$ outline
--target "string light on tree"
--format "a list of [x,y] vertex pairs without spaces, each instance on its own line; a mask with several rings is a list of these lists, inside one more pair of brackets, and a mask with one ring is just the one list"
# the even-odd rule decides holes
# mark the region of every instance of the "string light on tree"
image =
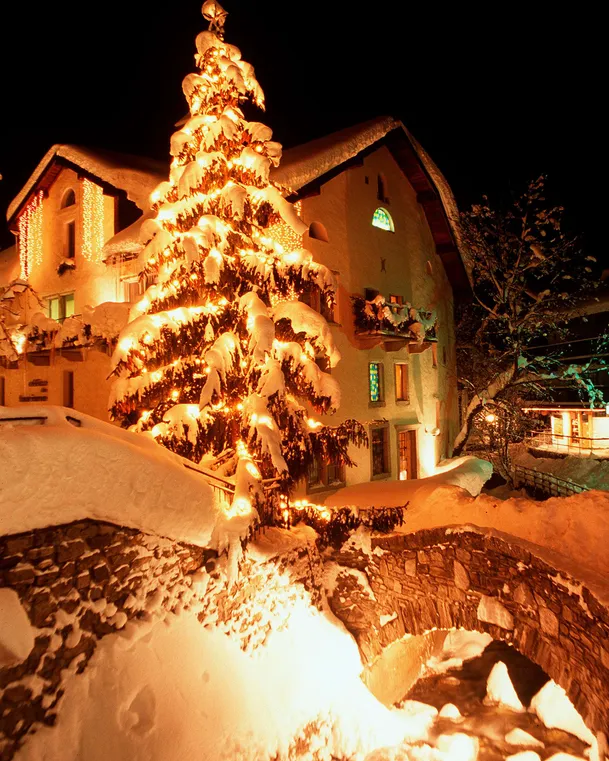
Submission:
[[110,413],[126,426],[151,433],[158,443],[210,469],[221,467],[223,477],[234,480],[234,499],[226,515],[249,526],[263,498],[262,482],[271,478],[284,498],[278,514],[291,510],[289,496],[314,457],[350,466],[349,446],[367,441],[364,427],[352,420],[331,428],[310,416],[335,411],[341,395],[336,380],[311,358],[323,356],[331,368],[341,359],[325,317],[298,299],[312,293],[332,307],[337,283],[334,274],[301,248],[307,225],[268,174],[280,162],[281,148],[266,125],[246,120],[240,106],[247,99],[262,107],[265,100],[251,65],[242,60],[240,50],[224,41],[225,10],[214,0],[206,0],[202,10],[211,27],[196,38],[198,73],[189,74],[182,82],[191,117],[170,139],[171,175],[150,196],[155,217],[144,222],[140,231],[145,247],[141,277],[155,282],[132,311],[132,320],[122,333],[113,358],[115,379]]
[[101,262],[101,253],[104,243],[104,199],[102,187],[84,177],[82,181],[82,206],[83,210],[82,221],[82,254],[87,261]]
[[40,265],[42,261],[43,249],[43,191],[38,191],[30,200],[20,216],[18,221],[19,237],[20,277],[25,280],[30,276],[34,264]]

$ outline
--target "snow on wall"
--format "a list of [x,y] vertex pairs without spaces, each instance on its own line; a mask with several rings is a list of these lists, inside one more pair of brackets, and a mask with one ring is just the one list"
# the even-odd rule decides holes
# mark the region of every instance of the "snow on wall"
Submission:
[[[66,408],[32,406],[27,408],[0,408],[0,460],[3,465],[0,475],[0,534],[7,535],[86,518],[107,521],[203,546],[209,545],[220,514],[214,494],[203,477],[184,467],[183,460],[144,435],[132,433]],[[25,415],[47,417],[45,425],[22,425],[1,421]],[[82,426],[76,427],[66,420],[66,414],[79,419]]]

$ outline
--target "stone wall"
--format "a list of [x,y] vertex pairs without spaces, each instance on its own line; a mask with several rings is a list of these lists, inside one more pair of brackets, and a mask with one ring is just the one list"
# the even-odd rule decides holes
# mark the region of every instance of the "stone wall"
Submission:
[[609,732],[609,612],[587,588],[564,572],[560,573],[517,543],[472,530],[439,528],[408,534],[372,538],[371,551],[365,554],[361,549],[335,555],[335,559],[347,571],[338,575],[330,600],[331,608],[354,635],[367,663],[372,664],[385,648],[408,634],[419,635],[434,629],[461,628],[488,632],[493,638],[511,643],[517,650],[544,669],[566,692],[591,729]]
[[289,567],[292,580],[302,582],[319,604],[321,563],[314,544],[308,543],[293,547],[264,563],[244,558],[237,581],[229,587],[225,557],[218,558],[215,552],[104,523],[84,521],[68,525],[0,538],[0,587],[9,587],[16,592],[35,631],[34,647],[24,661],[0,664],[0,761],[10,761],[28,733],[41,724],[53,725],[60,710],[63,685],[68,674],[84,672],[100,639],[134,622],[143,622],[194,607],[202,624],[212,621],[240,642],[242,649],[253,649],[263,643],[274,624],[273,620],[258,621],[260,594],[281,599],[276,588],[278,576]]

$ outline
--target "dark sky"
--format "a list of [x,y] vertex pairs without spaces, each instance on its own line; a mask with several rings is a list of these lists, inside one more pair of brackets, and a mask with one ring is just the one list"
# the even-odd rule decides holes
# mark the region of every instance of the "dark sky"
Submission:
[[[589,252],[608,259],[603,240],[606,197],[595,187],[606,166],[604,103],[605,99],[603,26],[582,5],[571,6],[567,17],[556,3],[533,10],[506,3],[473,7],[455,3],[449,10],[434,2],[421,7],[391,0],[363,3],[330,1],[299,3],[274,0],[225,0],[229,15],[226,40],[241,47],[245,59],[254,65],[267,98],[267,113],[256,117],[269,124],[286,147],[385,113],[401,118],[445,173],[462,209],[485,193],[495,194],[520,189],[528,179],[547,172],[552,199],[565,205],[570,230],[583,234]],[[198,0],[175,0],[153,3],[107,0],[103,4],[66,0],[60,3],[11,3],[12,20],[3,19],[4,32],[0,55],[3,76],[0,205],[3,211],[52,143],[69,142],[166,158],[173,123],[186,112],[180,84],[184,75],[193,70],[194,36],[205,27]],[[2,228],[2,243],[11,242]]]

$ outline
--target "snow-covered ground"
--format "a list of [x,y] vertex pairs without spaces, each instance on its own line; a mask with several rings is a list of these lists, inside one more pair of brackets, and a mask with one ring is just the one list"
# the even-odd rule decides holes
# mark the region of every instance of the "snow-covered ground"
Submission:
[[449,485],[460,487],[473,496],[478,495],[485,483],[492,475],[492,465],[487,461],[470,456],[445,461],[437,466],[435,475],[426,478],[398,481],[393,480],[368,482],[342,488],[325,499],[326,506],[389,507],[398,507],[417,500],[425,499],[427,495],[439,487]]
[[[330,613],[321,613],[310,605],[305,594],[292,595],[290,616],[255,652],[243,652],[237,641],[217,628],[201,626],[194,609],[151,624],[132,622],[121,632],[104,637],[84,674],[70,678],[55,727],[39,728],[16,755],[17,761],[177,761],[187,757],[209,761],[288,761],[331,761],[336,758],[352,761],[476,761],[479,737],[461,724],[463,717],[453,704],[439,709],[414,700],[389,710],[376,700],[360,680],[361,663],[355,643]],[[556,685],[539,693],[533,710],[549,726],[565,727],[590,743],[594,740],[577,714],[571,713]],[[455,652],[471,658],[479,654],[489,641],[475,634],[453,632],[445,655],[455,664]],[[507,703],[514,691],[506,671],[489,686],[494,701]],[[446,730],[446,720],[453,721],[453,728]]]
[[[213,491],[202,476],[184,467],[184,461],[145,435],[132,433],[70,409],[50,406],[33,406],[26,408],[0,408],[0,536],[88,518],[117,524],[208,547],[221,514]],[[45,418],[44,423],[11,421],[24,415]],[[80,426],[69,423],[68,416],[80,422]]]

